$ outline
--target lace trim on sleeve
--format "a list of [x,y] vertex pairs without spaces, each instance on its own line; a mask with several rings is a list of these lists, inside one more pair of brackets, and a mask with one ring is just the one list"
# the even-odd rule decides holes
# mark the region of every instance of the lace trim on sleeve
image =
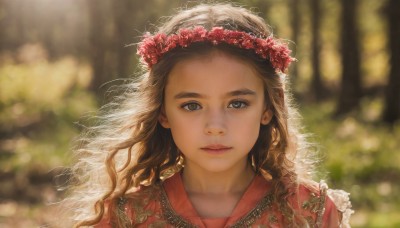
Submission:
[[349,197],[350,194],[342,190],[334,190],[330,189],[326,192],[329,197],[334,203],[336,207],[342,214],[341,227],[344,228],[350,228],[350,224],[349,223],[351,214],[355,213],[353,212],[355,211],[351,209],[351,203]]

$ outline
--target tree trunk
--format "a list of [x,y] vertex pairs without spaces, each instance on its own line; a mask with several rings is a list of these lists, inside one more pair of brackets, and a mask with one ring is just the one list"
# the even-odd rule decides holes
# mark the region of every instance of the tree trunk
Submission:
[[360,59],[358,41],[358,35],[356,27],[356,12],[357,0],[341,0],[342,10],[342,22],[341,43],[342,65],[342,69],[341,88],[339,96],[338,105],[336,111],[336,116],[338,116],[346,114],[358,107],[362,95],[361,84],[360,63]]
[[169,9],[174,8],[176,3],[169,1],[160,1],[148,0],[144,1],[140,0],[119,0],[117,1],[113,1],[113,12],[115,32],[114,33],[114,46],[116,58],[116,72],[118,77],[127,77],[132,76],[132,71],[134,64],[134,59],[133,57],[136,53],[136,46],[130,44],[139,42],[139,38],[143,35],[143,31],[148,27],[151,21],[156,21],[161,15],[164,16]]
[[320,40],[320,35],[319,35],[321,15],[320,10],[320,0],[311,0],[311,13],[312,17],[311,21],[312,39],[311,43],[312,51],[312,68],[313,70],[311,86],[311,91],[313,99],[317,101],[321,101],[324,97],[326,95],[323,83],[321,78],[320,65],[319,56],[321,47]]
[[391,65],[388,82],[385,93],[385,109],[383,115],[383,120],[388,123],[392,124],[396,121],[400,119],[400,0],[389,0],[388,3],[387,8],[389,27],[388,25],[389,43],[389,49],[391,52],[390,65]]
[[[299,46],[298,39],[300,27],[300,15],[299,10],[300,0],[290,0],[289,2],[290,6],[291,18],[292,36],[292,40],[295,45],[295,53],[297,53],[297,50]],[[296,64],[292,64],[291,67],[291,74],[293,81],[294,86],[298,77],[298,68]]]
[[6,42],[6,37],[9,35],[5,33],[8,30],[5,30],[6,26],[6,22],[8,15],[4,12],[8,12],[7,11],[5,3],[5,0],[0,0],[0,12],[3,12],[3,14],[0,18],[0,27],[2,31],[2,35],[0,37],[0,54],[5,49],[7,41]]
[[137,13],[136,11],[138,7],[137,6],[144,3],[138,3],[137,1],[127,0],[120,0],[112,2],[114,11],[113,14],[115,21],[115,34],[114,45],[116,52],[116,70],[118,77],[127,77],[129,73],[130,65],[129,63],[132,63],[132,56],[131,54],[135,52],[135,48],[134,50],[132,46],[128,48],[126,45],[132,43],[134,36],[133,32],[135,27],[134,25],[135,21],[134,17]]
[[99,96],[102,95],[103,91],[101,88],[105,83],[111,80],[111,73],[112,64],[109,63],[107,54],[109,47],[109,42],[108,35],[106,31],[106,26],[107,28],[109,22],[108,15],[105,9],[104,2],[106,1],[88,0],[88,6],[90,18],[90,23],[89,46],[91,63],[93,70],[93,77],[89,89]]

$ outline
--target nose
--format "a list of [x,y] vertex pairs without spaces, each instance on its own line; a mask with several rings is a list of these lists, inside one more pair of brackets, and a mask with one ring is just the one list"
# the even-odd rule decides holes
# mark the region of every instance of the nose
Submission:
[[206,135],[222,135],[226,134],[226,116],[224,112],[225,111],[219,110],[221,111],[213,111],[208,113],[206,117],[205,126],[204,130]]

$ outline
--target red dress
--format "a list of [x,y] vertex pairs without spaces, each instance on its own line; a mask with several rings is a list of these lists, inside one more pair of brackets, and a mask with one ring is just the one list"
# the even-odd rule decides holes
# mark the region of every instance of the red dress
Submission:
[[[280,210],[278,204],[274,202],[271,190],[270,182],[263,178],[262,176],[256,175],[229,217],[221,218],[203,218],[199,216],[191,203],[185,190],[180,174],[178,173],[166,180],[160,185],[151,186],[142,188],[136,192],[128,194],[115,205],[109,205],[109,209],[113,208],[117,211],[118,217],[122,218],[124,222],[133,227],[194,227],[203,228],[210,227],[214,228],[225,227],[287,227],[284,222],[284,217],[289,218],[288,214]],[[347,227],[348,218],[352,212],[349,208],[350,204],[347,195],[340,192],[328,191],[325,185],[313,188],[300,185],[297,193],[289,198],[290,205],[296,213],[301,216],[310,227]],[[113,227],[113,221],[109,217],[104,219],[95,227]],[[332,200],[332,198],[342,200],[341,206],[337,207]],[[342,205],[347,203],[346,208]]]

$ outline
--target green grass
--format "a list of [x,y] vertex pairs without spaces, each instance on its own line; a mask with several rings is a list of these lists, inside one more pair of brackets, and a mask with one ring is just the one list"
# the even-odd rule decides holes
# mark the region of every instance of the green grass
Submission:
[[318,105],[307,105],[301,109],[307,131],[314,134],[312,138],[318,143],[323,159],[322,165],[328,174],[328,182],[332,188],[340,188],[349,192],[356,214],[353,218],[352,223],[355,227],[395,227],[399,225],[400,219],[400,198],[398,194],[400,187],[398,180],[400,176],[400,155],[397,151],[400,147],[400,125],[388,126],[379,122],[379,114],[382,109],[382,103],[380,99],[363,100],[360,111],[338,119],[331,118],[335,105],[332,100]]

